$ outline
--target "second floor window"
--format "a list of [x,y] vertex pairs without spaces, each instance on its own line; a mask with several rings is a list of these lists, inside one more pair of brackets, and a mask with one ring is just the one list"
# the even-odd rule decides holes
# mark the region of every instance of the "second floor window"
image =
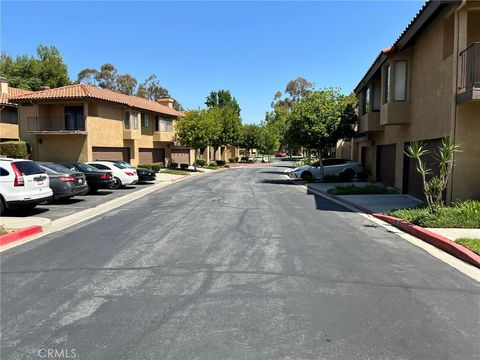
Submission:
[[141,126],[144,128],[148,128],[149,124],[148,119],[148,115],[143,113],[141,115]]
[[155,132],[158,132],[159,130],[159,116],[155,116],[155,125],[154,123],[155,127]]
[[159,123],[160,127],[160,131],[165,132],[171,132],[173,131],[172,120],[160,119]]
[[124,128],[128,130],[129,128],[130,130],[130,112],[128,111],[126,111],[124,115]]
[[370,112],[371,111],[370,107],[371,97],[371,85],[369,85],[368,88],[364,89],[363,94],[363,108],[362,110],[363,114],[366,114]]
[[131,120],[132,128],[136,130],[137,128],[138,130],[138,113],[136,112],[131,112]]
[[407,73],[407,61],[396,61],[394,65],[395,66],[394,71],[394,92],[393,101],[406,101]]
[[391,76],[391,68],[390,64],[385,67],[384,76],[384,103],[390,102],[390,96]]

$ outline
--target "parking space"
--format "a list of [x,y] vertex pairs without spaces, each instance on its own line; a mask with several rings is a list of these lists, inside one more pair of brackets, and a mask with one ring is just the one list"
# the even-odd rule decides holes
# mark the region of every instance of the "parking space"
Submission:
[[144,183],[134,185],[119,189],[114,189],[100,190],[94,194],[88,194],[81,196],[76,196],[70,199],[56,201],[51,204],[41,204],[30,210],[8,210],[4,217],[27,217],[31,216],[47,218],[51,220],[55,220],[75,213],[86,209],[95,207],[106,202],[145,188],[151,186],[157,182]]

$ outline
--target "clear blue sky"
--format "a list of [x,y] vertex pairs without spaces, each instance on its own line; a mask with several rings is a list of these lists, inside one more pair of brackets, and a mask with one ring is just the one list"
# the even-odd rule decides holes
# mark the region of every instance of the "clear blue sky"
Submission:
[[80,69],[100,66],[107,62],[113,63],[120,73],[131,73],[140,82],[153,73],[157,74],[161,82],[187,109],[203,107],[204,99],[212,89],[229,89],[241,105],[243,122],[258,122],[262,121],[276,91],[283,90],[290,79],[302,76],[314,82],[317,87],[340,86],[345,93],[352,91],[381,49],[391,45],[422,5],[422,1],[381,1],[363,2],[357,1],[279,2],[132,2],[64,1],[42,2],[9,1],[1,0],[1,50],[15,56],[21,54],[34,54],[37,44],[54,45],[60,50],[68,67],[71,78],[75,79]]

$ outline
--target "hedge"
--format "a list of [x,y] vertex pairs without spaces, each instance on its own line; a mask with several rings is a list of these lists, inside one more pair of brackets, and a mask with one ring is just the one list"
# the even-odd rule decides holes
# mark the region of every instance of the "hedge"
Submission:
[[161,168],[161,165],[159,164],[139,164],[138,167],[141,168],[146,168],[152,170],[156,172],[159,172]]
[[205,166],[207,162],[205,161],[207,160],[201,159],[197,159],[195,162],[197,166],[201,167]]
[[0,155],[6,156],[10,158],[27,158],[30,152],[30,148],[29,144],[23,141],[7,141],[0,143]]

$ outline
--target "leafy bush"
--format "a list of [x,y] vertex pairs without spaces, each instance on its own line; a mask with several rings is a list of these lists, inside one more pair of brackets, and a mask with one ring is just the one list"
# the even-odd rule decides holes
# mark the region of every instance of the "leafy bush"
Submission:
[[152,164],[139,164],[138,167],[141,168],[152,169]]
[[172,162],[171,162],[169,166],[169,168],[173,168],[172,169],[178,168],[178,163]]
[[231,163],[237,163],[239,159],[238,157],[231,157],[233,158],[229,158],[228,161]]
[[390,212],[389,214],[408,221],[412,223],[423,227],[440,228],[480,228],[480,201],[474,200],[466,200],[466,201],[454,203],[452,206],[440,208],[436,213],[431,213],[428,208],[424,206],[415,208],[395,210]]
[[323,182],[326,183],[334,183],[339,181],[339,180],[338,176],[334,175],[325,175],[323,179]]
[[217,160],[216,163],[217,165],[222,167],[223,166],[227,163],[226,162],[222,160]]
[[374,194],[394,194],[398,193],[398,192],[385,186],[372,185],[370,184],[366,186],[357,186],[353,184],[352,185],[340,186],[336,186],[335,188],[328,190],[328,193],[335,195],[353,195]]
[[10,158],[27,158],[30,152],[30,148],[29,144],[23,141],[7,141],[0,143],[0,155],[6,156]]
[[180,164],[180,168],[183,170],[188,170],[189,166],[189,164]]
[[243,162],[247,162],[248,161],[248,157],[244,157],[246,156],[242,157],[241,158],[242,163]]
[[195,162],[197,166],[202,167],[206,165],[207,164],[206,160],[202,159],[197,159]]
[[159,164],[151,164],[151,170],[156,171],[154,172],[159,172],[161,168],[161,165]]
[[179,175],[190,175],[190,172],[184,171],[177,169],[167,168],[169,169],[162,169],[161,168],[160,173],[166,174]]
[[294,162],[293,165],[294,168],[300,167],[305,165],[305,162],[303,160],[299,160],[301,161]]

